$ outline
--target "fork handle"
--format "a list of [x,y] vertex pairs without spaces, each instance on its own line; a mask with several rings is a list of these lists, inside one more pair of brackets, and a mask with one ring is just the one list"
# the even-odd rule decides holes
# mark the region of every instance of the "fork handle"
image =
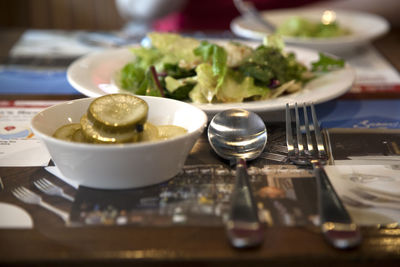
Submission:
[[75,199],[73,199],[75,198],[63,192],[61,194],[62,197],[72,202],[74,202]]
[[323,167],[318,160],[313,163],[314,174],[317,180],[319,211],[322,232],[327,241],[335,247],[341,249],[347,249],[355,247],[359,245],[361,241],[361,234],[357,225],[353,223],[351,218],[331,184],[327,175]]
[[47,209],[60,217],[64,220],[64,222],[68,223],[69,221],[69,214],[66,212],[47,203],[43,201],[41,201],[39,205]]
[[260,223],[258,215],[258,209],[252,193],[251,187],[247,171],[246,162],[244,159],[238,159],[236,163],[236,177],[235,184],[231,199],[231,203],[229,215],[229,219],[227,223],[227,233],[232,245],[238,248],[254,247],[261,244],[264,238],[264,232],[263,225]]

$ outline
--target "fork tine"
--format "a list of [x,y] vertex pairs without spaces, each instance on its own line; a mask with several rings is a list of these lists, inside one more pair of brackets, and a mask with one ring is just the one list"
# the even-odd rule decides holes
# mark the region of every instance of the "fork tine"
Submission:
[[54,186],[51,182],[44,178],[42,178],[34,182],[35,186],[37,186],[39,190],[45,191],[49,190]]
[[25,195],[30,196],[35,196],[36,194],[30,190],[25,187],[23,187],[22,185],[21,190]]
[[21,192],[19,187],[17,188],[16,188],[13,190],[12,191],[13,195],[18,198],[21,198],[22,196]]
[[296,102],[295,105],[295,114],[296,126],[297,144],[299,155],[304,155],[304,148],[302,136],[300,129],[300,122],[299,117],[298,106]]
[[13,195],[20,200],[27,203],[31,203],[32,202],[32,198],[35,198],[36,196],[37,195],[23,186],[19,186],[21,187],[18,187],[13,190],[12,191]]
[[294,144],[292,132],[291,123],[291,118],[289,104],[286,104],[286,140],[288,152],[288,156],[291,157],[293,157],[295,153],[294,148]]
[[21,192],[23,192],[25,194],[29,194],[30,192],[28,189],[22,186],[20,188]]
[[40,180],[35,181],[33,182],[36,187],[41,188],[42,187],[42,183],[41,185]]
[[17,189],[22,196],[27,194],[26,189],[25,191],[25,187],[21,186],[17,188]]
[[41,178],[40,181],[45,185],[49,186],[53,186],[53,183],[48,180],[45,178]]
[[317,145],[318,152],[320,157],[326,157],[326,153],[322,139],[322,135],[320,129],[319,123],[317,117],[314,105],[315,104],[311,103],[311,108],[312,116],[314,127],[315,136]]
[[40,179],[34,182],[34,184],[40,189],[45,189],[49,186],[43,181],[41,180],[43,179]]
[[314,148],[311,137],[309,123],[308,117],[308,113],[306,103],[304,103],[303,107],[304,119],[304,123],[306,132],[307,148],[307,152],[309,155],[313,155],[314,153]]

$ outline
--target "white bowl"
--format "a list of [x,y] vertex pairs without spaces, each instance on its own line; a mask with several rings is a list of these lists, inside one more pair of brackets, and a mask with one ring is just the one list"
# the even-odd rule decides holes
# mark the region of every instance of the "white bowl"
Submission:
[[180,172],[188,155],[196,141],[203,131],[207,122],[207,116],[202,110],[185,102],[157,97],[140,96],[149,104],[148,121],[158,125],[172,124],[186,128],[189,132],[182,136],[162,141],[112,145],[102,144],[90,144],[65,141],[54,138],[52,135],[57,128],[67,123],[78,122],[94,98],[87,98],[70,101],[47,108],[34,116],[31,122],[31,126],[34,133],[46,146],[55,164],[63,175],[81,185],[101,189],[121,189],[141,187],[156,184],[168,180]]
[[[331,53],[340,54],[346,51],[356,48],[361,45],[365,44],[383,35],[389,30],[390,26],[386,19],[377,15],[363,12],[347,10],[334,9],[338,23],[341,27],[349,29],[351,32],[349,35],[329,38],[311,38],[283,36],[285,43],[289,45],[300,46]],[[317,8],[297,8],[295,9],[280,9],[262,12],[261,14],[277,26],[281,25],[285,21],[291,17],[296,16],[307,18],[311,20],[319,21],[325,9]],[[237,17],[231,23],[231,28],[232,32],[239,36],[250,39],[261,40],[268,34],[263,27],[242,17]]]

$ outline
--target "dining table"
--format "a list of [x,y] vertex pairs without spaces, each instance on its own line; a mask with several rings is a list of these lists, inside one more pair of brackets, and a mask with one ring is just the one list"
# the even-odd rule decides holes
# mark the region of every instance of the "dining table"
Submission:
[[[135,216],[130,223],[100,222],[88,223],[84,199],[83,193],[92,194],[94,199],[98,194],[89,188],[80,188],[66,182],[50,171],[54,164],[39,153],[28,160],[45,162],[24,164],[17,151],[10,152],[9,147],[13,145],[13,140],[5,138],[1,129],[0,202],[17,207],[30,217],[28,225],[13,227],[12,223],[0,228],[0,266],[109,266],[269,266],[400,266],[400,227],[396,219],[388,223],[368,223],[361,225],[362,243],[354,249],[342,250],[333,247],[326,242],[317,223],[272,223],[267,220],[263,242],[259,247],[243,249],[233,248],[228,241],[224,225],[214,217],[196,215],[191,223],[179,223],[179,217],[173,222],[166,222],[151,213],[149,219],[141,223],[133,221],[144,217]],[[357,83],[343,95],[316,105],[322,128],[332,134],[330,141],[334,142],[349,132],[353,143],[367,139],[368,131],[385,135],[394,145],[394,155],[400,154],[396,145],[400,138],[400,77],[397,84],[400,68],[400,28],[392,28],[388,33],[366,45],[382,63],[374,64],[374,56],[368,60],[363,57],[357,59],[361,70],[371,64],[368,74],[385,74],[380,68],[389,69],[394,77],[388,83],[384,77],[376,77],[376,83]],[[26,35],[40,30],[11,28],[1,28],[0,33],[0,110],[0,123],[7,115],[7,110],[12,106],[22,112],[35,112],[55,103],[87,97],[70,85],[65,77],[69,65],[86,51],[65,56],[51,56],[57,53],[24,54],[24,50],[17,46]],[[197,180],[208,175],[207,171],[198,166],[205,162],[209,168],[225,170],[227,165],[215,155],[207,141],[206,130],[189,155],[185,171],[193,178],[192,188],[199,186]],[[12,189],[22,185],[38,193],[48,202],[69,214],[79,224],[70,226],[58,216],[40,206],[24,203],[12,195]],[[68,194],[75,197],[74,201],[41,193],[32,185],[38,178],[46,178],[61,187]],[[280,122],[266,122],[269,137],[266,149],[273,149],[275,137],[280,143],[279,148],[285,147],[283,136],[274,135],[279,129],[283,132]],[[237,38],[230,32],[211,32],[212,37]],[[260,169],[278,165],[270,164],[271,157],[263,161],[255,161]],[[311,212],[315,212],[316,202],[314,192],[306,191],[313,201],[308,202]],[[275,155],[285,156],[285,150],[276,148]],[[142,203],[141,209],[136,209],[138,213],[145,212],[147,206]],[[119,192],[111,192],[109,198],[118,197]],[[72,32],[62,31],[66,38],[72,36]],[[181,181],[182,177],[175,177],[170,181]],[[399,218],[397,209],[393,218]],[[367,48],[357,48],[356,53]],[[197,207],[199,200],[190,207]],[[4,212],[1,217],[12,215]],[[134,197],[123,200],[128,203]],[[363,146],[370,146],[367,140]],[[180,209],[174,205],[174,212]],[[200,36],[208,36],[206,31]],[[202,197],[203,204],[208,202]],[[355,211],[351,216],[358,216]],[[253,166],[250,161],[249,168]]]

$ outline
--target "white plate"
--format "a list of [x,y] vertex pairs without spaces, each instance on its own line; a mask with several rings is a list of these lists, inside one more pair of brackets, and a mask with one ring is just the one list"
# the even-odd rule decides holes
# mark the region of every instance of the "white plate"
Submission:
[[[207,113],[209,117],[223,110],[230,108],[241,108],[262,114],[267,112],[284,110],[286,103],[302,102],[313,102],[317,104],[333,99],[345,93],[352,85],[355,79],[355,71],[347,64],[345,68],[325,74],[320,77],[313,80],[300,92],[268,100],[239,103],[205,104],[194,104]],[[90,54],[83,57],[77,60],[71,64],[67,71],[67,77],[70,84],[77,90],[83,94],[90,97],[96,97],[111,93],[114,93],[122,91],[112,82],[114,76],[124,65],[132,60],[134,56],[127,48],[118,48]],[[318,52],[303,48],[288,47],[287,50],[294,52],[298,60],[309,66],[311,62],[318,60]],[[255,45],[253,41],[246,44]]]
[[4,228],[11,229],[9,228],[28,229],[33,228],[33,223],[32,219],[28,213],[26,211],[19,207],[15,205],[7,203],[0,203],[0,228]]
[[[389,23],[382,17],[367,13],[344,10],[334,10],[338,22],[341,27],[348,28],[352,33],[346,36],[327,38],[304,38],[284,36],[284,41],[288,44],[306,47],[320,51],[335,53],[340,53],[373,40],[386,33],[389,29]],[[286,9],[267,11],[260,13],[270,20],[274,24],[278,26],[290,17],[299,16],[318,21],[323,13],[324,9],[311,8],[313,9],[301,8],[303,9]],[[261,26],[242,17],[236,17],[231,23],[231,28],[232,32],[241,37],[259,40],[263,39],[264,36],[268,34]]]

